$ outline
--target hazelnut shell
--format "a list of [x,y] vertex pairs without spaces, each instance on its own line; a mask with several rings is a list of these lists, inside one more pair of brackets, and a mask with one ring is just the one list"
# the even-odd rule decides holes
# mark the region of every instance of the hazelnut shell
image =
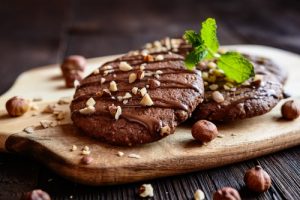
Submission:
[[193,125],[192,130],[192,135],[196,140],[201,142],[204,143],[212,141],[213,139],[217,137],[218,133],[217,127],[212,122],[205,120],[199,120]]
[[27,112],[29,110],[30,104],[29,106],[29,101],[19,97],[15,96],[16,97],[13,97],[6,102],[6,109],[8,113],[11,117],[15,117],[20,116]]
[[255,192],[261,193],[267,191],[271,186],[271,179],[267,172],[262,169],[261,166],[255,166],[247,171],[245,174],[244,179],[246,186],[251,190]]
[[296,102],[294,100],[291,100],[287,101],[282,105],[281,110],[282,117],[287,120],[293,120],[299,117],[300,113],[300,105]]

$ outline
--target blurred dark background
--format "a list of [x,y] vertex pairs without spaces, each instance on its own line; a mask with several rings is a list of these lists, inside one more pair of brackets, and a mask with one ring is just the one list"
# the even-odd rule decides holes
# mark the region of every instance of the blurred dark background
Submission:
[[146,42],[151,41],[167,36],[181,36],[184,30],[191,28],[198,29],[201,21],[208,17],[216,17],[219,27],[219,37],[222,44],[257,44],[268,45],[300,53],[300,0],[274,0],[270,1],[256,0],[241,1],[227,0],[206,1],[196,0],[177,0],[171,1],[153,0],[149,1],[137,0],[54,0],[1,0],[0,11],[0,73],[2,77],[0,81],[0,94],[4,93],[12,84],[18,74],[30,68],[59,62],[65,56],[71,54],[81,54],[87,57],[92,57],[123,53],[129,50],[138,48]]

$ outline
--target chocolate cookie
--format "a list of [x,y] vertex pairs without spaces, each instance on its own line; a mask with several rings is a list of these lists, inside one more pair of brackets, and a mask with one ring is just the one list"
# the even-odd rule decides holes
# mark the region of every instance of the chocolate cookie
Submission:
[[199,104],[193,114],[193,119],[197,120],[201,119],[205,119],[213,121],[231,121],[248,118],[264,114],[270,111],[283,97],[283,92],[282,85],[276,76],[266,68],[259,65],[254,65],[256,74],[255,77],[245,82],[241,86],[227,79],[224,75],[222,71],[217,68],[215,62],[209,62],[207,63],[202,63],[198,66],[201,69],[205,87],[205,98],[203,103]]
[[[183,56],[186,56],[187,54],[191,49],[191,45],[187,44],[184,39],[178,38],[168,38],[167,36],[167,38],[144,45],[144,49],[139,52],[153,53],[159,51],[163,51],[167,52],[170,51]],[[288,74],[286,70],[282,67],[278,65],[268,58],[253,55],[243,54],[246,57],[250,60],[255,67],[256,71],[259,71],[259,74],[263,74],[266,73],[274,76],[279,82],[283,84],[286,82]],[[130,53],[133,53],[137,51],[134,51]]]
[[[193,119],[206,119],[214,121],[229,121],[257,116],[268,112],[283,98],[282,84],[284,84],[287,78],[287,72],[269,59],[263,57],[243,54],[252,62],[255,69],[256,77],[246,82],[242,85],[238,85],[231,81],[226,79],[222,71],[217,69],[216,63],[212,62],[201,62],[197,68],[201,70],[205,86],[205,100],[196,109],[193,114]],[[184,56],[191,50],[191,45],[187,44],[183,39],[173,39],[167,38],[160,41],[156,41],[152,43],[147,43],[144,50],[141,52],[155,52],[161,50],[175,52]]]
[[82,81],[80,86],[76,90],[71,106],[72,119],[75,125],[89,135],[115,145],[126,145],[128,146],[153,142],[173,133],[177,125],[187,119],[198,104],[202,102],[204,93],[203,83],[200,72],[196,70],[192,71],[186,69],[183,61],[184,57],[171,53],[165,52],[157,53],[150,54],[133,54],[124,56],[105,64]]

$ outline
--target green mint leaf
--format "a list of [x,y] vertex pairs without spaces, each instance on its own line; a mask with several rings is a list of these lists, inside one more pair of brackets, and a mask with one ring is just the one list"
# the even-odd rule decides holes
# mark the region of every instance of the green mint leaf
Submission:
[[192,51],[186,56],[185,60],[185,64],[189,70],[192,70],[195,66],[196,65],[202,60],[205,58],[208,53],[208,52],[203,46],[199,46],[195,48],[194,49],[194,50]]
[[223,70],[226,76],[231,79],[237,82],[238,83],[242,83],[255,75],[253,65],[244,57],[240,54],[236,52],[228,52],[226,53],[221,55],[217,62],[218,67]]
[[209,54],[207,54],[206,58],[209,59],[213,58],[215,53],[217,53],[217,52],[219,48],[219,43],[217,37],[217,25],[215,19],[209,18],[207,20],[202,23],[202,27],[200,31],[201,35],[201,38],[204,44],[209,50]]
[[189,30],[185,31],[183,38],[188,41],[188,43],[192,45],[194,47],[199,46],[197,45],[202,45],[202,41],[201,38],[199,34],[192,30]]

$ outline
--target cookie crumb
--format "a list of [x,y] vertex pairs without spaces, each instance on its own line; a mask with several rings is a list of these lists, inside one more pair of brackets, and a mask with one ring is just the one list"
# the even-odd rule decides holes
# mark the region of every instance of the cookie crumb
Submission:
[[139,189],[139,196],[144,198],[147,197],[153,197],[154,195],[153,188],[151,184],[143,184]]
[[43,100],[41,97],[35,97],[31,100],[34,102],[39,102]]
[[220,138],[224,138],[226,136],[222,134],[218,134],[217,137]]
[[140,159],[142,157],[140,155],[136,154],[132,154],[134,153],[128,155],[129,159],[130,158]]

